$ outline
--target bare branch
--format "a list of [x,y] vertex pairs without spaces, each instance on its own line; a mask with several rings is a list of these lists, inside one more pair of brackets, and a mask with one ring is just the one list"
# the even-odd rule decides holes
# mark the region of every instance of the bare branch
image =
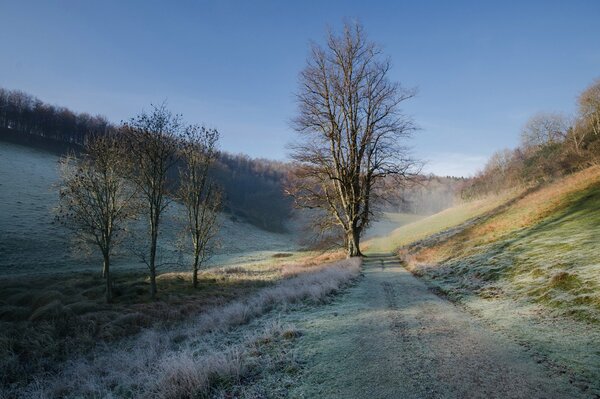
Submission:
[[371,222],[378,204],[384,196],[385,190],[377,190],[390,175],[402,179],[407,179],[419,172],[418,163],[409,158],[405,142],[415,129],[413,121],[401,112],[400,105],[415,95],[415,90],[403,88],[400,84],[388,81],[388,73],[391,67],[389,60],[382,58],[380,48],[367,40],[362,27],[358,24],[346,24],[342,36],[329,34],[324,48],[313,44],[306,68],[300,74],[300,86],[297,96],[299,111],[293,125],[303,140],[292,147],[292,157],[295,162],[295,171],[286,191],[300,207],[323,210],[328,217],[317,218],[315,224],[318,229],[342,229],[349,256],[360,255],[359,243],[361,234]]

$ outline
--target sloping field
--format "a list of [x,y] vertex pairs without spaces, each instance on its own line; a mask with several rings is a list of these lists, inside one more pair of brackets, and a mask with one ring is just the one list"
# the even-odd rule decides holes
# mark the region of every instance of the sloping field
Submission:
[[487,198],[481,200],[464,203],[427,217],[410,220],[404,219],[395,226],[401,226],[391,231],[388,235],[381,237],[375,237],[365,242],[364,246],[372,253],[383,253],[392,251],[398,248],[428,237],[459,225],[468,221],[473,218],[480,216],[498,207],[516,195],[516,193],[508,193],[506,194]]
[[372,224],[368,229],[364,235],[364,239],[381,238],[388,236],[392,232],[401,226],[413,223],[424,218],[426,216],[400,212],[384,212],[380,219]]
[[[54,222],[53,211],[57,203],[58,157],[42,151],[0,141],[0,276],[58,272],[99,270],[99,257],[91,257],[71,245],[71,236],[68,230]],[[276,253],[298,249],[295,238],[289,234],[278,234],[265,231],[246,223],[232,221],[226,214],[221,219],[222,229],[220,237],[221,246],[211,264],[233,264],[264,260]],[[170,265],[161,271],[185,270],[185,257],[175,252],[180,226],[174,208],[165,219],[163,229],[164,234],[161,247],[162,261]],[[115,270],[126,269],[142,269],[146,267],[124,246],[114,259]],[[141,222],[137,234],[142,234],[145,223]]]
[[476,292],[482,295],[492,295],[499,290],[517,298],[526,298],[545,305],[557,313],[595,322],[600,322],[600,262],[597,257],[600,251],[600,168],[592,168],[561,180],[528,194],[517,200],[505,209],[481,222],[468,227],[454,235],[433,245],[413,247],[410,251],[413,269],[422,272],[427,269],[431,274],[466,293]]
[[492,328],[503,331],[532,352],[534,357],[550,366],[556,373],[569,375],[570,380],[594,397],[600,396],[600,353],[598,349],[600,312],[600,168],[594,167],[564,178],[542,187],[525,192],[492,211],[461,226],[407,245],[399,251],[405,262],[406,267],[439,291],[489,322]]

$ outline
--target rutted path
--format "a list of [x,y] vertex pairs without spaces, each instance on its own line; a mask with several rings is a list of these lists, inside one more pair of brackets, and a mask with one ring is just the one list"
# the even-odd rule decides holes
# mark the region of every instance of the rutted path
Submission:
[[424,284],[402,268],[396,258],[390,255],[373,256],[365,259],[364,278],[332,304],[307,313],[297,322],[305,333],[299,343],[299,350],[307,362],[300,383],[291,393],[290,397],[319,398],[574,398],[586,397],[562,375],[553,374],[543,364],[539,364],[519,346],[498,333],[489,330],[474,317],[447,301],[431,293]]

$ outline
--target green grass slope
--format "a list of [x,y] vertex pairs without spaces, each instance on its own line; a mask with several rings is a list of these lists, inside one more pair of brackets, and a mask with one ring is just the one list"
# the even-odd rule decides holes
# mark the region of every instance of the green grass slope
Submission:
[[400,219],[396,216],[392,214],[390,218],[391,222],[396,222],[399,227],[390,231],[392,232],[387,235],[382,237],[374,237],[364,242],[367,253],[380,253],[391,252],[399,248],[410,244],[459,225],[488,212],[501,205],[516,194],[512,193],[503,195],[491,197],[481,200],[464,203],[427,217],[414,216],[412,220],[405,217]]
[[400,212],[383,212],[382,217],[378,220],[370,225],[364,236],[364,239],[382,238],[387,236],[392,232],[401,226],[413,223],[424,218],[426,216]]
[[473,294],[484,297],[495,296],[506,296],[514,299],[531,301],[543,305],[555,315],[568,316],[595,323],[600,322],[600,184],[600,172],[596,167],[572,176],[567,177],[548,186],[527,193],[492,215],[468,226],[455,234],[426,245],[412,245],[406,253],[410,269],[428,278],[445,291],[458,297]]

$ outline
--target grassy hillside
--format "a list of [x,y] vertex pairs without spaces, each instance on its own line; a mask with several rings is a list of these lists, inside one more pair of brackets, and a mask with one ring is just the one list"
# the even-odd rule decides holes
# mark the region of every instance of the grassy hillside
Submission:
[[[79,271],[100,271],[100,256],[90,256],[71,244],[72,233],[54,221],[53,210],[57,205],[58,157],[47,152],[0,141],[0,276]],[[220,219],[222,227],[220,237],[221,245],[216,255],[211,261],[212,265],[240,263],[264,260],[276,253],[297,250],[298,246],[294,235],[269,232],[224,213]],[[171,264],[160,271],[186,270],[186,258],[176,252],[176,242],[182,228],[180,215],[174,205],[164,219],[160,251],[163,261]],[[145,270],[146,266],[123,245],[114,262],[115,270]],[[138,229],[132,229],[138,236],[145,233],[146,221],[140,221]]]
[[[573,384],[590,393],[590,397],[600,396],[600,355],[598,351],[600,314],[600,174],[600,168],[594,167],[566,177],[540,188],[463,205],[400,228],[383,242],[385,248],[403,245],[398,251],[404,259],[407,268],[424,279],[430,286],[484,319],[491,327],[501,330],[525,347],[536,359],[558,373],[568,375]],[[444,230],[451,220],[455,226]]]
[[410,267],[416,272],[427,276],[447,291],[457,296],[475,293],[481,296],[506,296],[516,299],[526,299],[542,304],[558,315],[566,315],[595,323],[600,322],[600,263],[597,258],[600,251],[600,168],[592,168],[560,180],[552,184],[519,197],[503,209],[449,237],[443,237],[432,244],[413,244],[408,251]]
[[420,215],[402,212],[384,212],[380,219],[370,225],[364,236],[365,239],[370,239],[378,237],[381,238],[386,237],[400,226],[402,226],[413,223],[424,218],[424,216]]
[[512,197],[514,193],[491,197],[481,200],[464,203],[427,217],[420,217],[411,215],[412,219],[401,216],[406,214],[392,214],[391,220],[396,223],[397,228],[392,230],[388,235],[381,237],[375,237],[369,240],[365,241],[364,245],[368,252],[372,253],[393,251],[398,248],[415,242],[460,225],[474,218],[482,215],[500,206]]

